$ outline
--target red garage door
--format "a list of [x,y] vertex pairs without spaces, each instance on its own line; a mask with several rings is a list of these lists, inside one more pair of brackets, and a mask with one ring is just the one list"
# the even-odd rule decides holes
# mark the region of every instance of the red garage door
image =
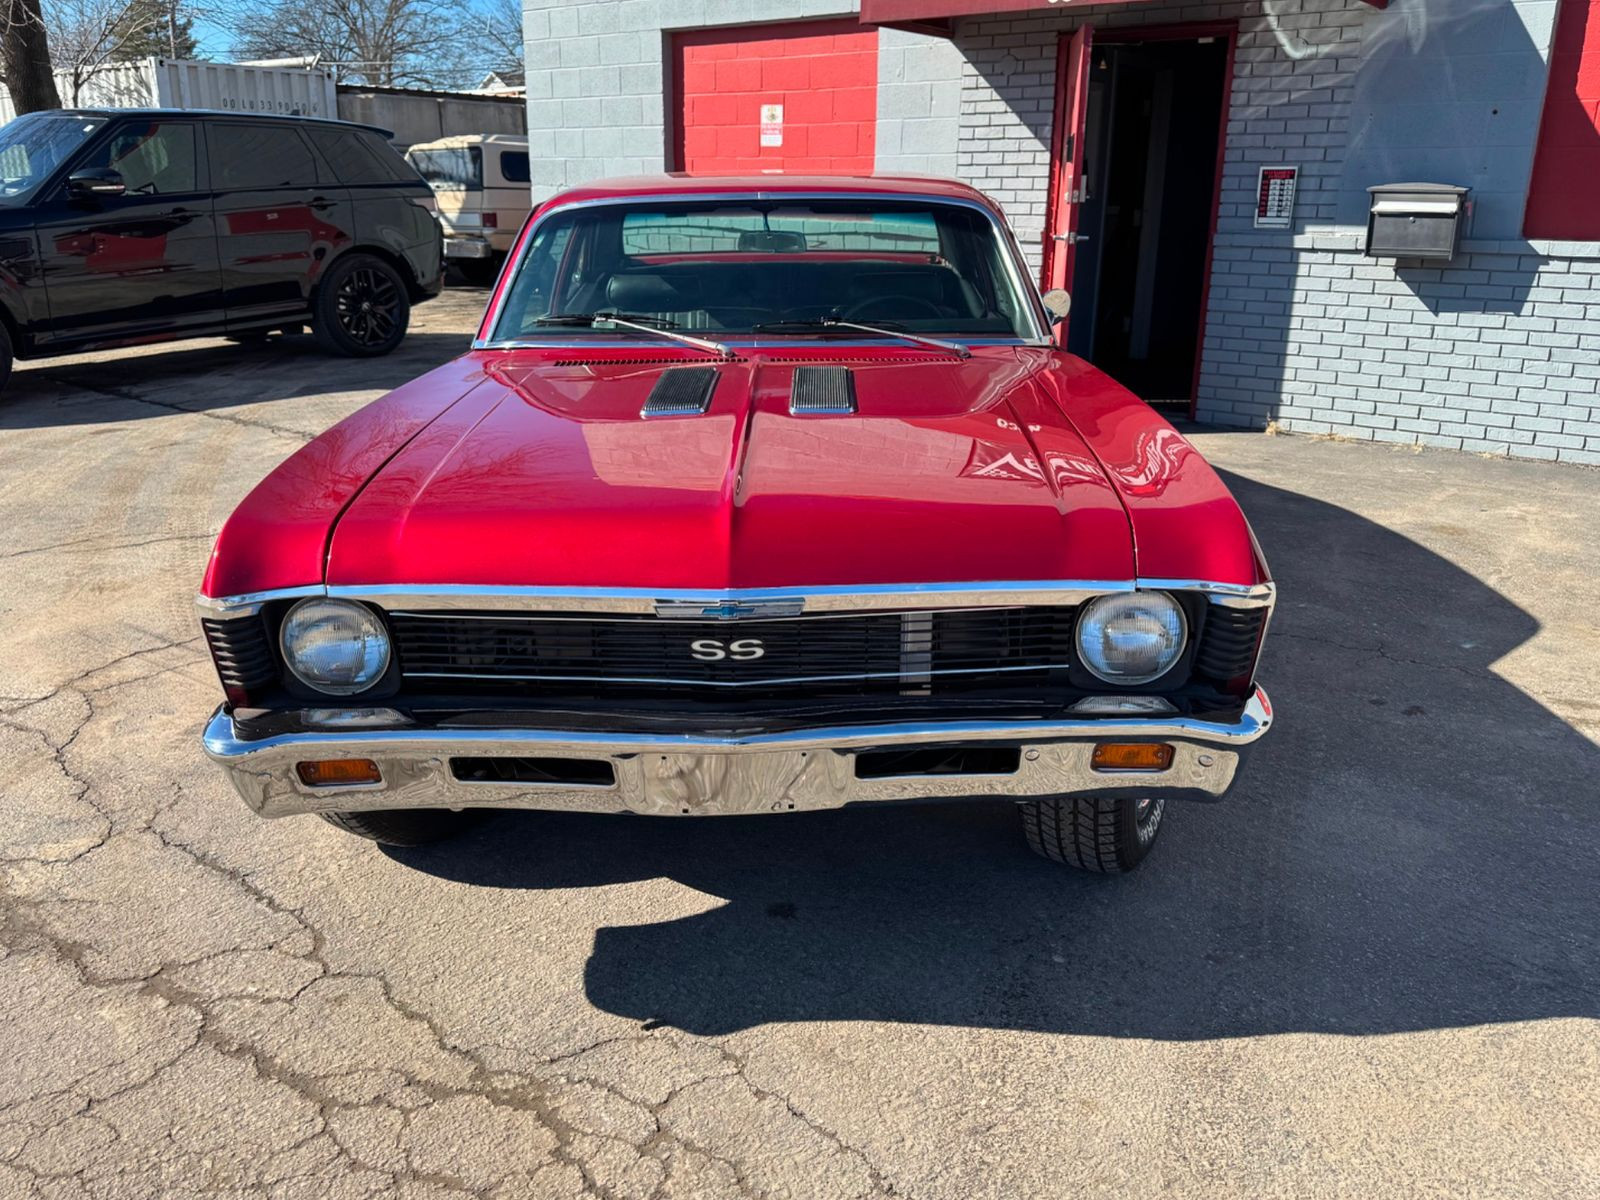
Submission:
[[700,175],[767,171],[853,173],[872,171],[875,158],[877,34],[851,19],[691,32],[674,36],[677,99],[677,168]]

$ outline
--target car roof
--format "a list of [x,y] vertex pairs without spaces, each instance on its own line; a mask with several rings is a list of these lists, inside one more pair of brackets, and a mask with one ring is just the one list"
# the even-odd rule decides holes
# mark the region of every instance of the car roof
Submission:
[[112,118],[124,116],[142,116],[226,118],[231,121],[306,123],[348,128],[357,128],[376,133],[391,141],[393,131],[374,125],[316,116],[191,108],[153,107],[107,108],[78,107],[54,111],[61,115]]
[[734,193],[762,197],[799,193],[932,198],[978,204],[998,215],[1001,209],[990,198],[971,186],[948,178],[878,174],[840,175],[690,175],[683,172],[600,179],[558,193],[546,202],[550,205],[644,197],[714,195]]

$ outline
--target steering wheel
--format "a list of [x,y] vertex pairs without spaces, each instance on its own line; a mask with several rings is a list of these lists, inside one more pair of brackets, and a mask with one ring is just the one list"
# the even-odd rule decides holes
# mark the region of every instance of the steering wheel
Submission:
[[[905,316],[939,318],[945,315],[939,306],[922,297],[905,294],[890,294],[865,298],[852,305],[840,314],[840,320],[872,319],[874,310],[878,312],[878,319],[894,319]],[[911,306],[909,311],[899,306]]]

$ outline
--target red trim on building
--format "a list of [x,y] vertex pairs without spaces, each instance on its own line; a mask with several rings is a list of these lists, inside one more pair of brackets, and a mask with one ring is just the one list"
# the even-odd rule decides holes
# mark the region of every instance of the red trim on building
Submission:
[[[989,15],[1010,12],[1043,11],[1066,13],[1093,5],[1097,7],[1113,3],[1135,3],[1141,0],[861,0],[860,23],[908,28],[917,23],[932,24],[936,27],[923,32],[940,32],[937,24],[957,17]],[[1364,0],[1374,7],[1385,8],[1389,0]]]
[[1600,0],[1561,0],[1550,58],[1550,69],[1524,220],[1524,236],[1588,241],[1600,239],[1600,193],[1594,186],[1600,178]]

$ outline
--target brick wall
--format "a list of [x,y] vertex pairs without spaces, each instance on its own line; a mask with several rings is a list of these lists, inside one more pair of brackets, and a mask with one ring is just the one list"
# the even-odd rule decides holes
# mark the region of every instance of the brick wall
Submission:
[[[1198,403],[1199,418],[1212,423],[1322,433],[1600,465],[1600,361],[1590,349],[1600,337],[1600,245],[1524,241],[1513,236],[1530,159],[1554,6],[1544,0],[1394,1],[1385,13],[1351,0],[1237,0],[1231,3],[1126,5],[964,20],[955,41],[963,56],[957,172],[1003,204],[1036,271],[1044,229],[1058,36],[1087,20],[1103,38],[1128,25],[1237,21],[1239,31]],[[1465,254],[1447,266],[1421,267],[1365,258],[1359,212],[1365,185],[1404,178],[1466,183],[1492,202]],[[1301,167],[1294,230],[1255,230],[1251,219],[1258,166],[1280,163]],[[1443,62],[1457,82],[1400,97],[1398,117],[1387,114],[1396,82]]]

